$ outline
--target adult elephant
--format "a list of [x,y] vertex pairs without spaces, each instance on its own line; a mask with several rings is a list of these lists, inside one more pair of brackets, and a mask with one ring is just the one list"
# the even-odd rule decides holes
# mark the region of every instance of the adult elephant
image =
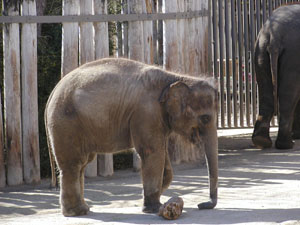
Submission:
[[259,115],[255,125],[252,140],[255,145],[264,148],[272,147],[272,142],[269,135],[270,121],[274,114],[279,114],[279,129],[275,145],[279,149],[289,149],[293,147],[294,142],[292,138],[292,128],[295,109],[300,98],[300,4],[292,4],[283,6],[275,10],[266,22],[259,33],[255,48],[255,54],[254,61],[259,94]]
[[[159,212],[161,194],[169,185],[172,179],[172,169],[167,150],[168,137],[171,132],[175,132],[197,145],[203,136],[209,173],[210,189],[210,201],[199,204],[198,208],[214,208],[217,202],[218,164],[218,145],[216,124],[217,104],[217,96],[214,83],[207,79],[189,77],[165,71],[160,68],[125,59],[104,59],[85,64],[66,75],[57,85],[49,98],[45,112],[45,120],[51,158],[52,162],[54,156],[60,172],[61,185],[60,194],[60,202],[63,215],[68,216],[84,215],[90,210],[84,199],[84,170],[87,164],[95,157],[96,153],[103,153],[116,152],[134,147],[140,155],[142,162],[142,175],[144,194],[144,206],[143,211],[148,213]],[[52,174],[54,185],[56,175]],[[51,163],[53,172],[53,163]]]

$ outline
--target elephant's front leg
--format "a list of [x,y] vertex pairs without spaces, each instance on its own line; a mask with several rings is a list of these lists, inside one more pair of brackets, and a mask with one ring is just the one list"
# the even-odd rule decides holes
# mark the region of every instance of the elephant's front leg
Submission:
[[161,205],[160,201],[160,197],[162,192],[163,180],[163,175],[165,160],[165,150],[161,148],[144,147],[146,148],[139,148],[138,151],[141,157],[142,161],[142,177],[143,181],[144,197],[143,212],[148,213],[157,213]]

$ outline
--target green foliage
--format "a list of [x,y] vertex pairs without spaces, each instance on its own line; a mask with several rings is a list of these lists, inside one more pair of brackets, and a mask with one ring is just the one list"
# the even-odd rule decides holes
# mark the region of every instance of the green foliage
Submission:
[[[62,24],[42,24],[41,29],[41,35],[38,39],[38,93],[39,115],[39,139],[40,145],[41,177],[49,177],[50,175],[49,159],[47,141],[45,132],[44,117],[44,112],[46,103],[49,96],[52,90],[55,86],[59,80],[61,75],[61,50]],[[45,15],[61,15],[61,0],[54,0],[52,1],[47,1],[47,3],[45,11]]]

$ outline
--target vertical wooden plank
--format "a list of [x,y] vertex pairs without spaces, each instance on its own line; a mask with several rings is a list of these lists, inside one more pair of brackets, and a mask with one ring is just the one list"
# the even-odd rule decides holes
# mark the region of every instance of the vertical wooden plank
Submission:
[[[101,23],[96,23],[94,24],[95,32],[95,58],[98,59],[102,58],[110,56],[109,55],[109,49],[108,28],[108,24],[107,22],[103,22]],[[103,176],[109,176],[113,175],[114,172],[113,167],[113,154],[106,154],[102,155],[98,155],[97,157],[97,161],[98,167],[97,166],[98,174],[98,175]],[[107,0],[94,0],[94,14],[97,15],[107,14]]]
[[[128,22],[124,21],[126,22],[123,22],[123,32],[124,38],[123,42],[124,48],[124,57],[128,57]],[[123,0],[122,3],[123,14],[128,14],[128,5],[127,0]]]
[[238,126],[237,118],[238,114],[237,95],[238,97],[237,88],[237,82],[238,76],[237,78],[236,57],[236,42],[237,44],[236,38],[237,34],[236,33],[236,13],[235,0],[231,0],[231,23],[232,31],[231,29],[232,41],[232,67],[233,87],[233,105],[234,123],[234,127],[237,128]]
[[[151,21],[143,21],[143,36],[144,54],[144,62],[148,64],[153,64],[154,62],[154,58],[153,39],[153,22]],[[142,4],[143,10],[142,8],[142,13],[152,14],[152,10],[153,0],[144,0]]]
[[[79,34],[78,23],[74,22],[75,23],[63,23],[62,38],[62,70],[61,72],[63,77],[65,75],[74,69],[78,67],[78,42]],[[80,9],[80,1],[78,0],[63,0],[62,14],[65,15],[79,15]]]
[[[20,82],[20,51],[19,28],[19,24],[4,24],[3,29],[4,62],[4,109],[5,131],[5,147],[7,154],[6,160],[7,170],[7,185],[17,185],[23,183],[22,158],[21,114],[21,102],[20,95],[21,97]],[[12,1],[4,0],[4,13],[7,15],[15,16],[19,15],[19,1]]]
[[[154,64],[158,65],[158,52],[157,48],[158,40],[158,21],[156,20],[154,21],[152,21],[153,37],[153,58]],[[155,14],[157,13],[157,6],[158,2],[157,0],[153,0],[152,3],[152,13]]]
[[2,111],[1,90],[0,93],[0,188],[5,187],[6,185],[6,177],[5,166],[4,161],[5,163],[4,156],[4,135],[3,130],[4,132],[3,122],[2,115],[3,117]]
[[[184,32],[190,34],[186,37],[187,41],[186,50],[187,50],[185,59],[186,71],[188,74],[196,76],[197,72],[197,66],[198,68],[197,61],[198,63],[197,56],[197,48],[195,44],[197,40],[196,33],[195,18],[191,18],[193,19],[187,19],[186,22],[186,26],[187,30]],[[187,0],[186,3],[186,11],[189,12],[194,10],[195,8],[195,0]]]
[[[94,60],[95,59],[94,44],[94,28],[92,23],[90,22],[81,22],[80,25],[80,33],[79,38],[80,36],[79,44],[80,48],[79,49],[80,61],[80,65],[81,65]],[[94,14],[93,9],[93,0],[80,0],[80,15],[92,15]]]
[[[109,55],[109,48],[108,29],[108,23],[106,22],[103,22],[99,23],[94,23],[95,35],[95,58],[98,59],[102,58],[110,56]],[[107,14],[107,0],[94,0],[94,14],[97,15]]]
[[[80,60],[80,65],[81,65],[94,60],[95,59],[94,44],[94,31],[93,24],[88,22],[83,22],[81,23],[80,24],[80,33],[79,46],[80,46],[79,50]],[[80,14],[83,15],[92,15],[93,13],[93,0],[80,0]],[[85,176],[88,177],[96,177],[97,175],[97,156],[93,161],[88,164],[85,170]]]
[[[179,71],[179,63],[178,40],[178,36],[177,20],[163,20],[163,39],[164,37],[163,64],[164,68],[171,71]],[[182,142],[181,137],[175,134],[171,134],[169,141],[169,151],[170,157],[172,162],[176,164],[180,163],[181,160],[180,149],[182,146]],[[173,1],[163,0],[163,13],[177,12],[177,1]]]
[[243,81],[243,35],[242,37],[243,31],[242,23],[241,6],[241,0],[237,0],[236,5],[237,3],[237,8],[238,16],[237,21],[238,19],[238,47],[239,67],[239,99],[240,115],[239,113],[240,119],[240,127],[244,127],[244,95],[243,90],[244,86]]
[[[177,20],[177,29],[178,47],[178,51],[179,63],[177,67],[177,70],[183,73],[187,73],[186,65],[185,65],[188,61],[188,55],[187,50],[189,49],[188,44],[189,44],[188,40],[187,35],[185,35],[188,30],[186,26],[185,25],[185,20],[181,19],[179,20]],[[186,10],[185,5],[185,1],[179,0],[177,1],[177,5],[178,9],[177,12],[185,12]]]
[[[197,65],[198,65],[197,74],[208,74],[213,75],[209,72],[211,72],[211,46],[211,20],[210,13],[208,16],[204,16],[202,17],[196,18],[195,24],[196,28],[199,27],[196,30],[196,41],[197,39],[196,45],[197,43],[196,55],[198,55],[197,60],[198,60]],[[206,10],[210,12],[211,7],[210,6],[210,1],[195,1],[195,8],[200,11],[202,10]]]
[[[37,24],[22,24],[21,54],[22,88],[22,121],[23,155],[23,171],[25,184],[36,183],[40,182],[40,166],[39,143],[38,120],[38,101],[37,78]],[[22,15],[25,16],[27,15],[36,16],[36,4],[35,0],[24,0],[22,3]]]
[[[117,53],[118,57],[122,57],[123,55],[123,38],[122,23],[120,22],[116,22],[117,39]],[[122,10],[122,2],[123,1],[119,0],[115,2],[116,12],[116,14],[121,14]]]
[[[143,29],[143,25],[142,21],[133,21],[128,23],[128,38],[129,54],[129,58],[135,60],[139,61],[144,62],[144,48]],[[132,0],[128,1],[128,13],[131,14],[141,14],[143,10],[143,2],[138,0]]]
[[[128,39],[129,55],[128,53],[129,58],[135,60],[139,61],[144,62],[145,58],[144,49],[143,27],[143,22],[141,21],[135,21],[133,22],[129,22],[128,25]],[[131,14],[138,14],[143,12],[143,2],[138,0],[131,0],[127,2],[128,4],[128,13]],[[141,161],[139,156],[137,152],[135,150],[133,153],[133,169],[138,172],[141,168]]]
[[[177,33],[177,21],[175,20],[165,20],[164,22],[163,20],[164,32],[164,67],[165,69],[174,71],[178,70],[179,60],[178,46]],[[177,12],[177,1],[171,1],[165,0],[163,1],[164,7],[163,5],[164,13],[174,12]],[[191,36],[191,34],[188,35]]]
[[[163,44],[163,22],[164,21],[160,20],[158,22],[158,63],[159,65],[163,65],[163,47],[164,49]],[[162,13],[162,4],[163,6],[162,0],[158,0],[158,10],[157,8],[158,13]]]

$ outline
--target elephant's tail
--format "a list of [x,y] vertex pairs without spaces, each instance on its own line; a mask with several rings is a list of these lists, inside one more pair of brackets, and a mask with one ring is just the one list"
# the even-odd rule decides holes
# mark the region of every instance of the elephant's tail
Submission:
[[[48,125],[47,120],[47,111],[49,99],[48,101],[45,110],[44,116],[45,126],[46,133],[47,139],[48,148],[49,156],[51,171],[51,181],[50,188],[58,187],[58,182],[55,169],[56,169],[55,158],[54,154],[53,153],[52,146],[49,137]],[[52,94],[51,94],[49,98],[50,99]]]
[[277,115],[278,113],[278,66],[279,52],[276,50],[272,50],[272,48],[269,52],[270,58],[270,63],[272,78],[273,88],[274,106],[274,115]]

